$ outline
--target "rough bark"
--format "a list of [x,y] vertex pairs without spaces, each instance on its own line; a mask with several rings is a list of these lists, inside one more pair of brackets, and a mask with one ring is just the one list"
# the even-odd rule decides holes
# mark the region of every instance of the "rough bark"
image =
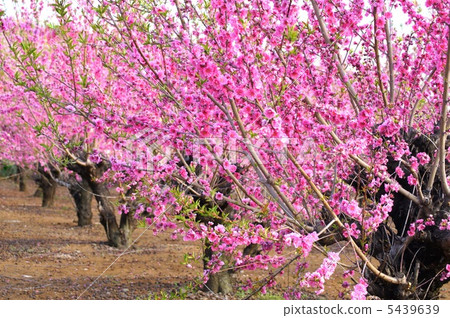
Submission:
[[95,196],[100,214],[100,222],[103,226],[107,235],[108,241],[112,246],[120,248],[124,248],[128,247],[127,243],[128,241],[120,230],[119,225],[117,224],[114,207],[107,197],[110,195],[109,191],[105,185],[96,181],[90,180],[89,184]]
[[[210,274],[204,288],[205,291],[211,291],[215,293],[230,294],[233,292],[233,286],[232,282],[231,271],[225,266],[218,272]],[[204,269],[207,270],[208,268],[207,262],[212,258],[213,252],[207,242],[206,244],[203,257],[204,265]],[[224,263],[227,264],[229,260],[223,259]]]
[[[232,278],[231,275],[233,271],[230,265],[230,261],[224,254],[220,257],[225,264],[218,273],[210,273],[207,281],[204,287],[204,291],[211,291],[215,293],[229,294],[233,292]],[[221,217],[217,218],[206,215],[197,214],[196,221],[206,223],[211,222],[214,224],[222,224],[226,218],[225,215],[232,218],[233,210],[226,201],[212,202],[202,195],[200,196],[189,190],[186,190],[186,194],[191,195],[195,200],[199,200],[201,206],[209,208],[218,207],[218,210]],[[231,183],[222,177],[218,177],[215,181],[212,182],[211,187],[227,196],[229,196],[232,190]],[[214,253],[208,243],[206,241],[203,253],[204,270],[209,270],[208,263]],[[185,157],[186,164],[190,164],[192,157]],[[196,174],[199,175],[201,170],[196,169]],[[198,193],[202,191],[197,191]]]
[[48,163],[47,167],[42,167],[44,166],[39,165],[38,169],[39,175],[36,179],[37,184],[42,190],[42,207],[52,207],[54,203],[57,186],[57,183],[55,179],[59,177],[59,171],[52,165]]
[[26,192],[25,174],[25,169],[20,166],[17,166],[18,174],[19,181],[18,179],[19,185],[19,191],[22,192]]
[[122,214],[120,218],[120,222],[119,227],[122,234],[122,239],[124,246],[130,246],[132,242],[132,234],[136,228],[137,224],[137,222],[135,218],[134,219],[134,214],[130,209],[130,212],[126,214]]
[[51,207],[54,205],[56,190],[57,186],[56,183],[54,183],[50,181],[46,182],[44,182],[43,186],[42,184],[43,194],[42,207]]
[[34,191],[33,197],[41,197],[43,196],[43,192],[42,188],[38,185],[38,187],[35,192]]
[[78,226],[84,226],[92,224],[92,213],[91,204],[93,196],[90,189],[88,182],[83,179],[81,181],[77,181],[74,177],[69,177],[69,191],[71,195],[74,200],[76,207],[78,222]]
[[[103,160],[99,164],[82,165],[75,163],[68,165],[69,169],[77,173],[86,181],[93,193],[100,213],[100,222],[105,230],[109,245],[119,248],[127,248],[131,242],[131,235],[135,227],[132,221],[132,215],[121,217],[120,225],[116,222],[116,209],[109,199],[110,193],[105,183],[99,180],[103,177],[104,173],[109,169],[109,164]],[[83,158],[84,154],[79,157]]]
[[[130,246],[133,232],[136,228],[137,224],[137,220],[135,217],[135,213],[137,206],[136,202],[125,199],[120,202],[126,204],[129,208],[129,212],[125,214],[125,213],[121,214],[119,227],[122,233],[126,246]],[[130,197],[135,190],[132,186],[126,193],[126,198]]]

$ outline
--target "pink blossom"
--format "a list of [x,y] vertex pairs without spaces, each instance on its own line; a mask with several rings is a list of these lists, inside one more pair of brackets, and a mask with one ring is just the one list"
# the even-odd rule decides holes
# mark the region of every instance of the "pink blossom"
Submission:
[[72,113],[76,111],[76,108],[70,105],[68,106],[65,107],[65,108],[68,112]]
[[197,240],[201,238],[201,235],[200,235],[193,230],[191,229],[189,229],[185,236],[183,238],[184,241],[193,241]]
[[102,119],[98,118],[97,118],[93,120],[96,130],[97,133],[102,133],[104,128],[104,123]]
[[304,237],[301,244],[302,250],[304,257],[307,257],[312,249],[313,245],[319,238],[318,234],[315,232],[311,232],[313,233],[310,233]]
[[186,167],[182,167],[179,171],[180,175],[183,179],[187,179],[188,177],[188,173],[186,169],[184,168]]
[[235,132],[237,131],[231,130],[227,133],[227,134],[230,139],[236,139],[240,136]]
[[207,161],[206,157],[202,156],[198,159],[198,161],[201,166],[205,166],[207,165]]
[[409,185],[417,185],[418,183],[417,179],[411,174],[409,176],[408,174],[407,180]]
[[330,279],[336,268],[338,262],[339,262],[340,258],[339,254],[334,252],[329,252],[328,257],[324,259],[320,267],[313,273],[309,272],[305,273],[304,278],[301,280],[300,285],[302,287],[312,287],[317,289],[315,294],[321,294],[324,290],[324,284],[326,280]]
[[368,283],[367,282],[364,278],[360,278],[359,283],[355,285],[353,290],[351,293],[351,299],[354,300],[364,300],[366,299]]
[[411,166],[411,167],[414,171],[418,171],[417,170],[419,166],[419,164],[417,158],[413,157],[412,156],[409,160],[409,162]]
[[426,153],[422,152],[420,153],[419,153],[415,156],[418,158],[420,165],[425,165],[430,161],[430,157]]
[[271,119],[275,117],[276,116],[276,112],[271,108],[267,108],[265,109],[264,110],[264,116],[269,119]]
[[284,235],[283,239],[285,244],[289,246],[293,245],[296,248],[301,248],[304,257],[308,256],[313,246],[314,242],[316,242],[319,238],[317,233],[316,232],[312,232],[305,236],[300,235],[302,234],[296,233],[291,233]]
[[217,79],[218,80],[220,85],[224,86],[228,84],[228,81],[226,77],[222,75],[219,75]]
[[215,232],[211,232],[206,235],[206,236],[209,241],[213,243],[216,242],[218,242],[219,238],[219,237]]
[[225,233],[226,229],[225,228],[222,224],[219,224],[214,227],[214,228],[217,232],[222,234]]
[[415,235],[416,229],[415,223],[411,223],[408,231],[407,232],[408,236],[413,237]]
[[215,199],[221,201],[219,200],[223,200],[224,197],[222,193],[221,192],[217,192],[215,196]]
[[400,129],[400,124],[396,122],[390,117],[388,117],[383,123],[383,124],[378,127],[378,131],[383,135],[387,137],[392,137],[396,134],[397,134]]
[[360,233],[361,233],[359,229],[358,229],[356,224],[354,223],[353,223],[350,225],[347,223],[344,224],[345,228],[345,229],[343,233],[344,237],[349,237],[349,235],[355,238],[358,238]]
[[420,223],[418,224],[417,225],[417,229],[420,233],[421,232],[425,229],[426,226],[424,225],[426,224]]
[[450,264],[447,264],[444,271],[443,272],[440,279],[442,281],[446,280],[450,278]]
[[346,211],[348,215],[358,220],[361,220],[362,218],[362,209],[358,206],[358,202],[354,200],[352,200],[347,206]]
[[399,178],[403,178],[405,173],[404,172],[398,165],[395,169],[395,171]]
[[433,215],[429,215],[425,221],[425,225],[427,226],[431,226],[435,225],[435,223]]
[[128,207],[124,204],[120,204],[122,205],[119,205],[118,209],[118,213],[119,215],[123,213],[123,214],[127,214],[129,211]]
[[439,225],[439,229],[442,230],[450,230],[450,216],[446,219],[442,219]]
[[225,169],[230,171],[231,172],[235,172],[237,170],[236,166],[231,164],[228,160],[224,160],[223,164],[224,168]]

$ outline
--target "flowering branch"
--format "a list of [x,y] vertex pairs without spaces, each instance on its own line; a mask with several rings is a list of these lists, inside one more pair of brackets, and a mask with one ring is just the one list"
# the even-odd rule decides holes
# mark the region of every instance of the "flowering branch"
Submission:
[[[333,219],[341,229],[345,229],[345,226],[337,216],[332,208],[323,194],[314,182],[289,151],[287,151],[288,158],[290,159],[308,183],[317,196]],[[410,284],[406,281],[405,275],[401,278],[393,277],[385,274],[379,271],[369,260],[352,238],[351,235],[348,235],[348,239],[350,243],[355,250],[357,254],[364,262],[371,271],[378,277],[390,283],[401,285],[406,285]]]
[[374,47],[376,64],[377,70],[378,82],[383,100],[384,106],[387,108],[388,103],[386,95],[384,86],[381,75],[381,66],[379,52],[379,45],[377,35],[377,23],[378,21],[377,10],[375,7],[373,12],[374,20]]
[[[450,196],[450,188],[448,184],[447,179],[445,168],[446,144],[448,133],[447,131],[448,127],[448,91],[450,79],[450,32],[448,32],[449,37],[447,41],[446,64],[444,74],[444,88],[443,92],[440,119],[439,133],[439,137],[437,143],[437,154],[433,162],[427,187],[428,193],[432,189],[436,175],[439,171],[439,176],[442,188],[446,196]],[[450,31],[450,25],[449,28]]]
[[[357,94],[351,83],[349,82],[348,77],[340,60],[339,51],[333,53],[333,59],[336,63],[339,73],[340,78],[346,87],[353,105],[355,105],[354,110],[357,115],[362,108],[360,104],[358,99]],[[314,12],[318,20],[321,33],[327,45],[333,45],[330,38],[327,26],[324,22],[317,3],[315,0],[310,0],[313,6]]]

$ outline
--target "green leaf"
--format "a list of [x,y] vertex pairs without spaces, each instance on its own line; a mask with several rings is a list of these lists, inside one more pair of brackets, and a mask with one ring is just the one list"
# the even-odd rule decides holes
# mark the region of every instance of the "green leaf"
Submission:
[[298,40],[299,32],[297,31],[295,26],[290,26],[292,27],[288,27],[286,36],[289,41],[292,42],[296,42]]

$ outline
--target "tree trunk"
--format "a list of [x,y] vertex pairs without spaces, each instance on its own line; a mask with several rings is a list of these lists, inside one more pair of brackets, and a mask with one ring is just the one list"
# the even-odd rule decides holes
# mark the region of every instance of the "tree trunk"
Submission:
[[46,168],[40,165],[38,167],[38,171],[40,175],[36,178],[36,182],[42,190],[43,195],[42,198],[42,207],[52,207],[54,203],[55,195],[56,193],[57,183],[55,179],[59,177],[59,172],[54,165],[48,164]]
[[136,228],[137,224],[137,222],[131,210],[130,212],[126,214],[122,214],[120,218],[120,229],[122,233],[124,244],[127,247],[131,245],[132,241],[132,234]]
[[[204,286],[204,291],[210,291],[217,293],[229,294],[233,293],[233,287],[231,274],[233,271],[230,267],[230,260],[224,255],[220,258],[225,264],[219,272],[209,274],[208,280]],[[218,211],[222,213],[221,217],[223,218],[227,217],[232,218],[234,212],[230,205],[225,200],[216,202],[213,203],[204,196],[196,194],[202,191],[191,192],[193,191],[186,189],[186,193],[192,196],[195,201],[199,201],[201,206],[208,208],[218,207]],[[231,194],[232,188],[231,183],[221,176],[210,186],[227,196]],[[214,251],[211,248],[210,243],[206,240],[203,255],[204,270],[209,270],[208,263],[213,256]],[[196,219],[197,222],[217,224],[221,224],[224,219],[197,214]],[[185,161],[189,164],[193,157],[184,157]],[[254,251],[253,246],[246,251],[250,253]],[[202,171],[196,169],[196,174],[199,175]]]
[[12,177],[13,182],[17,184],[19,183],[19,175],[18,166],[16,165],[15,165],[11,166],[11,168],[10,172],[13,176]]
[[19,191],[22,192],[26,192],[25,174],[25,168],[24,170],[21,166],[17,166],[18,175],[19,179]]
[[52,207],[54,204],[55,197],[57,185],[57,183],[51,180],[47,180],[41,185],[43,192],[42,208],[43,207]]
[[233,290],[230,273],[227,271],[222,271],[224,272],[219,272],[211,274],[210,275],[208,280],[206,284],[207,287],[206,290],[211,291],[215,293],[230,294],[234,291]]
[[33,197],[41,197],[43,196],[43,192],[42,188],[38,185],[38,187],[35,192],[34,191]]
[[[116,210],[109,199],[110,193],[105,183],[97,181],[102,178],[104,174],[109,168],[109,164],[103,160],[101,163],[85,166],[83,166],[75,163],[68,166],[69,169],[79,174],[89,186],[93,193],[97,202],[98,209],[100,213],[100,222],[105,230],[109,245],[119,248],[127,248],[131,243],[131,235],[135,227],[135,222],[133,226],[132,215],[126,216],[121,216],[120,224],[117,223],[116,218]],[[81,156],[84,157],[85,153]]]
[[74,200],[76,207],[78,222],[78,226],[84,226],[92,224],[92,213],[91,204],[93,195],[90,191],[89,184],[83,178],[79,183],[74,177],[69,178],[69,191],[71,195]]
[[[230,270],[224,265],[220,271],[215,273],[210,273],[204,289],[206,291],[212,291],[213,293],[232,294],[233,290],[232,280]],[[208,268],[207,262],[212,258],[213,252],[211,248],[207,242],[206,244],[203,257],[204,265],[204,269],[207,270]],[[228,260],[223,259],[224,263],[227,264]]]
[[99,183],[95,181],[90,181],[89,184],[95,196],[100,214],[100,222],[103,226],[107,235],[108,241],[112,246],[120,248],[124,248],[128,247],[128,240],[123,234],[120,230],[116,220],[115,211],[114,207],[107,197],[110,195],[110,194],[107,188],[103,183]]

